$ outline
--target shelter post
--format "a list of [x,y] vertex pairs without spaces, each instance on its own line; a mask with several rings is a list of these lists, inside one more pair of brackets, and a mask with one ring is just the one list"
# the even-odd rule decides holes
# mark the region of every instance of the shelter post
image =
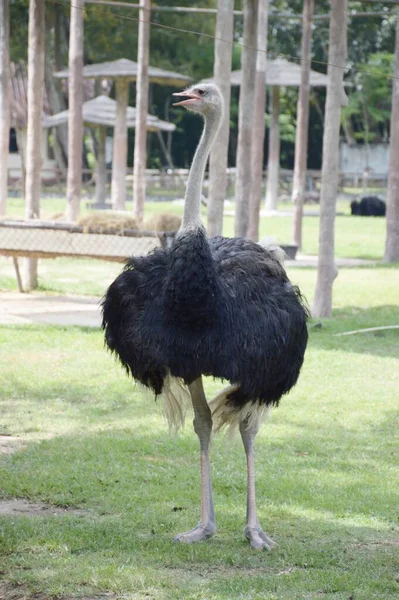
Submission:
[[[43,103],[45,46],[44,42],[45,34],[45,0],[30,0],[29,9],[28,75],[27,106],[27,137],[26,160],[25,203],[25,219],[39,218],[40,214],[41,175],[42,157],[40,152],[42,127],[41,122]],[[26,258],[24,262],[24,287],[27,292],[37,287],[37,260]]]
[[297,122],[295,146],[295,156],[293,182],[292,199],[294,210],[293,214],[292,241],[300,248],[302,244],[302,228],[303,208],[305,191],[307,162],[308,144],[309,105],[310,83],[310,71],[313,15],[314,7],[314,0],[305,0],[303,8],[303,18],[301,52],[301,81],[298,98],[297,109]]
[[5,216],[7,208],[8,186],[8,159],[9,147],[10,125],[10,104],[9,81],[9,0],[0,0],[0,217]]
[[256,64],[257,23],[258,7],[258,0],[244,0],[244,20],[243,47],[241,59],[241,68],[242,74],[239,103],[237,156],[236,163],[236,191],[235,224],[235,235],[239,237],[246,237],[248,225],[248,208],[251,185],[251,149],[253,122]]
[[266,207],[266,211],[271,212],[277,210],[279,189],[280,147],[279,115],[280,109],[280,86],[273,86],[271,96],[270,126],[269,133],[269,152],[267,170]]
[[267,42],[268,20],[268,0],[259,0],[258,14],[257,53],[254,114],[254,121],[252,135],[252,175],[251,190],[249,202],[249,215],[247,236],[252,240],[257,241],[259,237],[259,219],[263,165],[265,125],[265,111],[266,95],[265,78],[267,66]]
[[133,211],[135,216],[142,217],[144,209],[145,194],[146,188],[146,178],[145,174],[147,158],[147,135],[146,122],[148,110],[149,76],[148,77],[149,61],[150,27],[149,23],[151,6],[151,0],[140,0],[139,23],[137,71],[136,100],[137,121],[135,134],[134,157],[133,180]]
[[224,202],[227,184],[226,172],[228,161],[228,151],[230,120],[230,107],[231,87],[230,83],[233,40],[233,18],[234,0],[218,0],[218,9],[216,27],[214,73],[214,80],[221,91],[224,101],[224,116],[217,136],[214,142],[210,157],[209,172],[209,190],[207,210],[207,231],[210,238],[222,234]]
[[83,119],[82,115],[83,93],[83,16],[84,0],[75,0],[71,6],[71,15],[69,49],[69,80],[68,91],[69,101],[68,124],[68,163],[67,186],[67,219],[74,222],[79,215],[82,177]]
[[106,139],[107,129],[103,126],[98,126],[97,151],[96,180],[96,204],[100,206],[105,204],[106,196],[106,179],[107,175],[106,170]]
[[118,210],[124,210],[126,202],[126,176],[127,154],[127,112],[129,93],[129,83],[127,79],[119,76],[116,80],[116,118],[113,141],[112,168],[111,195],[111,201],[113,209]]

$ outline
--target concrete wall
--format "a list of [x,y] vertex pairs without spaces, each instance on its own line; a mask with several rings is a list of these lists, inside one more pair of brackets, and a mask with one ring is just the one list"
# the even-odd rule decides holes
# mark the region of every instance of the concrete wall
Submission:
[[350,146],[345,143],[341,143],[340,148],[340,171],[344,173],[357,173],[361,174],[364,170],[368,168],[371,176],[374,174],[383,176],[387,176],[388,172],[389,158],[389,144],[375,144]]

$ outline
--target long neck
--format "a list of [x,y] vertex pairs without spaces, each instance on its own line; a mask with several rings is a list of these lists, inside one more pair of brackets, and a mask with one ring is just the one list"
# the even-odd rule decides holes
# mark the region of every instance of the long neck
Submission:
[[210,152],[211,146],[220,124],[221,115],[217,114],[214,114],[205,116],[203,131],[190,168],[185,196],[184,213],[180,232],[189,229],[201,227],[201,197],[204,174],[208,157]]

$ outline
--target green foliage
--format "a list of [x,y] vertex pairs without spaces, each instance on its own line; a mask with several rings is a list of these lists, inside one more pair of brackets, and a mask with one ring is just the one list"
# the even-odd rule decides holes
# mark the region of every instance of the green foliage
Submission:
[[342,109],[342,120],[353,128],[355,138],[363,142],[382,141],[388,142],[391,103],[393,64],[393,55],[388,53],[377,53],[371,55],[367,63],[359,65],[353,79],[354,91],[350,92],[348,105]]
[[[348,35],[348,65],[355,88],[348,91],[350,104],[345,111],[344,123],[352,125],[354,138],[362,141],[387,140],[389,127],[390,80],[380,76],[377,71],[387,74],[388,65],[383,57],[393,51],[396,16],[394,9],[376,1],[373,5],[373,11],[385,11],[387,16],[349,18]],[[197,80],[213,75],[214,41],[215,16],[191,13],[159,12],[155,5],[151,15],[151,64],[165,69],[178,71]],[[94,63],[126,57],[133,60],[137,59],[137,23],[138,11],[122,7],[87,4],[84,9],[85,21],[85,63]],[[271,57],[284,56],[299,63],[301,36],[301,20],[273,16],[277,12],[299,15],[302,11],[302,0],[275,0],[270,6],[268,51]],[[173,136],[172,155],[176,166],[187,166],[192,158],[199,131],[198,121],[182,111],[169,110],[171,89],[155,85],[152,92],[151,111],[162,118],[171,118],[178,124],[178,130]],[[27,60],[28,0],[10,0],[11,26],[11,60]],[[49,46],[54,54],[54,14],[60,17],[60,41],[57,51],[64,67],[68,61],[69,4],[54,3],[50,0],[46,3]],[[325,90],[316,88],[312,91],[313,103],[310,113],[309,129],[312,137],[308,163],[311,168],[320,168],[322,144],[322,124],[320,114],[324,106]],[[290,100],[287,106],[282,106],[284,136],[281,160],[282,167],[292,166],[294,143],[293,129],[295,122],[297,90],[292,88],[285,93]],[[312,48],[315,69],[326,72],[328,56],[328,19],[314,21]],[[238,93],[232,92],[231,128],[229,165],[235,164],[237,133],[237,117]],[[240,68],[242,18],[236,16],[233,55],[233,69]],[[156,142],[151,145],[151,164],[164,164],[164,159]],[[316,3],[315,13],[329,13],[329,0],[322,0]],[[362,2],[351,2],[350,11],[365,10]],[[215,7],[215,0],[201,0],[200,7]],[[182,6],[193,6],[192,0],[181,0],[178,4]],[[130,93],[130,102],[134,105],[135,91],[133,84]],[[170,0],[159,0],[156,5],[171,5]],[[365,68],[373,73],[367,77],[360,72]],[[372,65],[379,55],[382,61],[380,66]],[[133,148],[132,139],[133,133],[129,132],[129,148]]]

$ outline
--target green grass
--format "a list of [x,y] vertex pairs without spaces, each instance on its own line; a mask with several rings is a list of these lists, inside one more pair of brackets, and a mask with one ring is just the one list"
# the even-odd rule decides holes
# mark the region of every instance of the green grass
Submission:
[[[398,455],[398,413],[399,332],[394,330],[339,338],[332,334],[361,327],[399,324],[397,297],[399,270],[385,268],[342,269],[335,285],[335,316],[318,327],[310,322],[310,342],[300,382],[262,428],[257,443],[258,502],[260,519],[266,531],[279,543],[271,553],[253,552],[243,539],[242,529],[245,518],[245,462],[240,440],[216,435],[211,456],[219,534],[208,542],[190,546],[172,544],[173,535],[194,525],[199,517],[198,445],[190,421],[178,437],[169,436],[159,405],[136,388],[104,350],[101,332],[82,328],[12,326],[0,328],[0,393],[2,433],[19,437],[28,443],[26,449],[2,458],[1,485],[3,497],[17,497],[84,509],[82,514],[1,517],[0,524],[2,578],[21,587],[23,594],[40,594],[44,597],[93,597],[105,592],[113,596],[141,600],[297,600],[322,598],[328,600],[393,600],[399,596]],[[314,288],[315,270],[292,270],[290,274],[309,297]],[[220,384],[208,379],[205,385],[210,396],[220,388]]]

